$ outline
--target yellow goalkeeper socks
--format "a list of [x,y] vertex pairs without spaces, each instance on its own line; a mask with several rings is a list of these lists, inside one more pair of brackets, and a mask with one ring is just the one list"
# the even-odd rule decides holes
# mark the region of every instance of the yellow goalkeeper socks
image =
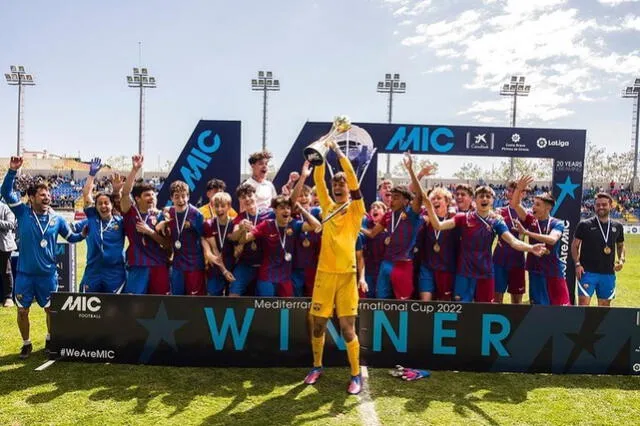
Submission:
[[351,375],[356,376],[360,374],[360,362],[359,364],[360,347],[357,335],[352,341],[346,343],[347,354],[351,369]]
[[322,365],[323,352],[325,341],[325,333],[320,337],[312,336],[313,363],[314,367],[321,367]]

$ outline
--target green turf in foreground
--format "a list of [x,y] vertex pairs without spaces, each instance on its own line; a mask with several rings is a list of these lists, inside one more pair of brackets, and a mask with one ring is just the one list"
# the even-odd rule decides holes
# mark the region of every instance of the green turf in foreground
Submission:
[[[101,424],[181,425],[198,424],[362,424],[358,411],[358,398],[345,395],[346,383],[349,373],[346,368],[329,369],[315,388],[301,385],[306,369],[237,369],[181,368],[71,363],[56,363],[44,372],[32,371],[43,362],[44,316],[38,307],[32,311],[32,340],[37,351],[25,363],[16,357],[21,343],[15,322],[15,309],[0,308],[0,424]],[[637,424],[640,417],[640,377],[622,376],[565,376],[517,374],[434,372],[432,378],[407,384],[388,375],[386,370],[371,369],[369,383],[377,414],[382,424],[545,424]],[[640,306],[640,237],[634,236],[627,240],[627,264],[618,277],[618,291],[614,306]],[[80,245],[79,256],[85,256]]]

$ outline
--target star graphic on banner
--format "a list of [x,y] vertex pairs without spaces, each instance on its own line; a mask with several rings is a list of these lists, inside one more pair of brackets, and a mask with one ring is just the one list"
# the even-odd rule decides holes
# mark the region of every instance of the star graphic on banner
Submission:
[[555,206],[550,214],[553,216],[562,204],[567,195],[574,199],[575,199],[575,190],[581,185],[573,183],[570,176],[567,176],[564,183],[557,183],[556,186],[560,188],[561,191],[556,202]]
[[137,322],[147,329],[149,334],[145,343],[144,348],[139,361],[142,363],[147,363],[161,342],[164,341],[167,343],[176,351],[178,350],[175,340],[175,331],[189,321],[183,320],[169,320],[164,302],[161,302],[157,312],[155,318],[151,319],[137,319]]
[[573,347],[565,365],[565,372],[568,372],[583,351],[588,352],[592,357],[596,358],[595,344],[606,335],[596,332],[607,315],[608,310],[595,310],[587,309],[585,313],[585,317],[581,326],[577,333],[572,333],[564,332],[565,336],[573,342]]

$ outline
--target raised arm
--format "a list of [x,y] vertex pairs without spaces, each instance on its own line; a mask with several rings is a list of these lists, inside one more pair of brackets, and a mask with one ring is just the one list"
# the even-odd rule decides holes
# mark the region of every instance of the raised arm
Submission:
[[406,152],[403,158],[403,163],[411,179],[411,183],[410,188],[414,192],[415,196],[412,202],[412,208],[415,213],[420,213],[422,205],[423,190],[419,181],[413,169],[413,160],[411,156],[410,152]]
[[523,193],[526,189],[534,180],[531,176],[523,176],[518,180],[510,201],[510,207],[514,209],[516,212],[520,221],[525,221],[527,214],[522,204]]
[[300,175],[295,185],[291,194],[290,199],[295,203],[298,199],[301,194],[302,194],[305,183],[308,178],[312,172],[310,162],[305,161],[301,170]]
[[134,155],[132,158],[132,168],[123,186],[123,192],[122,197],[120,201],[121,211],[123,214],[127,213],[132,206],[132,202],[130,194],[134,184],[137,175],[140,169],[143,167],[144,157],[139,155]]
[[11,157],[10,162],[9,169],[6,174],[0,189],[0,193],[10,207],[14,211],[22,205],[19,195],[13,191],[14,180],[17,172],[23,163],[22,157]]
[[95,156],[90,162],[90,167],[89,174],[86,180],[85,184],[83,188],[83,200],[86,208],[92,206],[94,202],[92,195],[93,186],[95,177],[99,171],[102,167],[101,159]]
[[453,229],[456,227],[455,219],[453,218],[440,221],[431,202],[431,200],[427,197],[423,196],[423,201],[426,208],[429,220],[435,230],[440,231],[448,230]]
[[339,160],[342,169],[345,173],[348,188],[350,192],[353,207],[349,207],[354,211],[354,215],[359,221],[366,212],[366,209],[361,191],[360,190],[358,179],[352,164],[345,154],[340,150],[335,141],[331,141],[330,143]]
[[318,232],[322,229],[322,225],[319,220],[314,217],[311,213],[302,207],[299,203],[294,203],[300,212],[303,217],[305,221],[302,226],[302,231],[307,232],[311,231]]
[[333,202],[330,196],[326,183],[325,179],[326,161],[320,166],[315,167],[313,171],[314,181],[318,198],[323,212],[327,212],[332,204]]

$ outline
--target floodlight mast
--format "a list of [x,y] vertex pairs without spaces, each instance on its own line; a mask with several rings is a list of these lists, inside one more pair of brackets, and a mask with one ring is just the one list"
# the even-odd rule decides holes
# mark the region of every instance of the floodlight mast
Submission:
[[[388,124],[392,123],[393,111],[393,94],[402,94],[406,93],[406,82],[400,81],[400,74],[396,73],[386,73],[384,81],[379,81],[377,84],[377,93],[385,93],[389,95],[388,100]],[[390,154],[386,154],[386,169],[385,178],[391,178],[390,165]]]
[[139,89],[139,119],[138,150],[138,154],[142,156],[144,155],[144,118],[145,96],[145,89],[150,88],[156,88],[157,86],[155,77],[149,75],[147,67],[133,67],[133,74],[126,76],[128,87]]
[[[512,75],[510,79],[509,83],[504,84],[500,92],[500,95],[505,96],[510,96],[513,98],[512,105],[512,127],[516,127],[517,101],[517,96],[528,96],[530,92],[531,86],[529,85],[525,85],[525,76],[517,75]],[[509,179],[514,179],[514,158],[511,156],[510,160]]]
[[634,119],[635,121],[633,129],[634,139],[634,144],[633,148],[634,152],[633,174],[631,184],[631,190],[634,191],[640,189],[640,183],[638,179],[638,158],[640,113],[640,78],[636,78],[633,85],[626,87],[622,92],[622,98],[634,98],[634,112],[635,114]]
[[23,91],[25,86],[35,86],[34,75],[26,73],[24,65],[10,65],[10,73],[5,73],[5,78],[8,84],[14,86],[18,86],[18,101],[17,124],[17,133],[16,156],[20,156],[23,149],[22,144],[22,133],[24,117],[23,114]]
[[267,118],[267,93],[270,91],[280,91],[280,83],[278,79],[275,79],[271,71],[258,71],[257,78],[251,79],[251,87],[252,91],[261,91],[263,94],[263,108],[262,131],[262,150],[266,151],[266,140]]

